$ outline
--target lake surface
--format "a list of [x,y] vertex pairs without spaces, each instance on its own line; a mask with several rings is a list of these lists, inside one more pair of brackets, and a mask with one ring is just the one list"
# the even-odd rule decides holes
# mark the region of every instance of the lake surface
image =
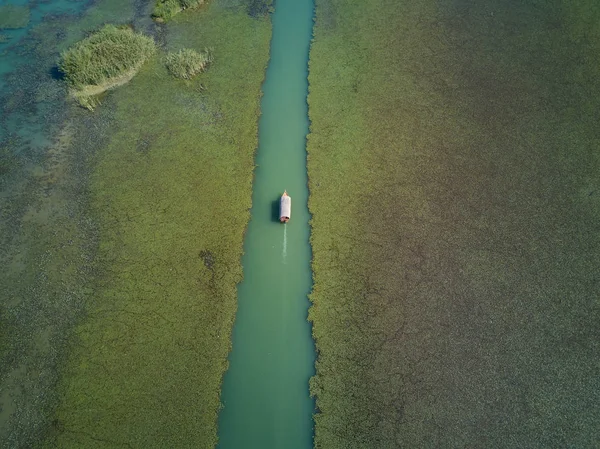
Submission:
[[[243,261],[244,279],[238,289],[238,311],[233,334],[233,348],[222,391],[223,408],[219,422],[220,448],[312,448],[314,404],[308,393],[308,381],[314,370],[315,351],[307,318],[309,303],[307,296],[311,287],[308,198],[305,147],[309,124],[307,116],[307,84],[309,46],[312,33],[313,3],[309,0],[279,0],[273,18],[273,35],[271,47],[271,58],[263,87],[262,114],[259,125],[259,147],[257,155],[251,219],[246,236]],[[292,198],[292,218],[286,226],[278,222],[278,200],[285,189]]]

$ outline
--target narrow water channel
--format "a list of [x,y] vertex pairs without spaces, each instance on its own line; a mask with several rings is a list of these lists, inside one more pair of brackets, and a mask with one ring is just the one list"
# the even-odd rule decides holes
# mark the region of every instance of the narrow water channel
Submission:
[[[315,351],[307,316],[309,303],[307,297],[311,287],[311,281],[305,144],[308,131],[307,96],[308,55],[312,32],[313,0],[277,0],[273,21],[271,56],[263,87],[262,112],[259,124],[259,148],[257,153],[251,218],[245,239],[245,253],[243,258],[244,278],[238,289],[238,310],[233,333],[233,344],[229,369],[225,376],[221,400],[224,406],[219,418],[219,448],[224,449],[240,449],[311,448],[313,432],[312,414],[314,405],[309,396],[308,381],[314,370]],[[292,198],[292,218],[286,226],[278,222],[278,199],[285,189]]]

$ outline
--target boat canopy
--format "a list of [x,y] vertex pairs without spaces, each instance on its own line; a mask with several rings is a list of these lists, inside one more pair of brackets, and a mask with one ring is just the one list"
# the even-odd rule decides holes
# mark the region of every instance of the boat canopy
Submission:
[[288,192],[283,192],[285,193],[281,196],[280,205],[280,221],[285,222],[289,220],[291,216],[291,197],[286,193]]

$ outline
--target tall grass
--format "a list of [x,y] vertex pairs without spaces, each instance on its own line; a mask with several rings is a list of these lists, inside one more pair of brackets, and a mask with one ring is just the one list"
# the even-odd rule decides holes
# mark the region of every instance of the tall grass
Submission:
[[27,6],[9,5],[2,5],[0,8],[0,29],[16,29],[25,27],[29,23],[30,15],[30,11]]
[[155,44],[152,38],[136,33],[131,28],[119,28],[112,25],[106,25],[102,29],[76,44],[61,54],[61,61],[59,66],[71,86],[78,89],[91,85],[99,86],[125,74],[132,70],[137,70],[155,51]]
[[204,4],[206,0],[157,0],[152,16],[156,21],[167,21],[183,10],[192,8],[196,8]]
[[59,66],[71,88],[71,94],[86,108],[92,110],[98,103],[95,96],[105,91],[127,83],[137,72],[145,61],[155,52],[156,48],[153,39],[126,27],[118,27],[111,25],[107,25],[98,31],[62,53]]
[[174,77],[182,79],[190,79],[202,72],[206,69],[212,60],[212,52],[208,49],[200,53],[192,49],[183,49],[178,52],[169,53],[166,58],[166,65],[169,71]]

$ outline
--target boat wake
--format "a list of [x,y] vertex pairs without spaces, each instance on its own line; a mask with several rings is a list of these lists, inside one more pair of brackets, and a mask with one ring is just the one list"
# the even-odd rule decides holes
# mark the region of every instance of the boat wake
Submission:
[[284,224],[284,228],[283,245],[283,252],[282,250],[283,261],[284,265],[286,263],[287,249],[287,224]]

